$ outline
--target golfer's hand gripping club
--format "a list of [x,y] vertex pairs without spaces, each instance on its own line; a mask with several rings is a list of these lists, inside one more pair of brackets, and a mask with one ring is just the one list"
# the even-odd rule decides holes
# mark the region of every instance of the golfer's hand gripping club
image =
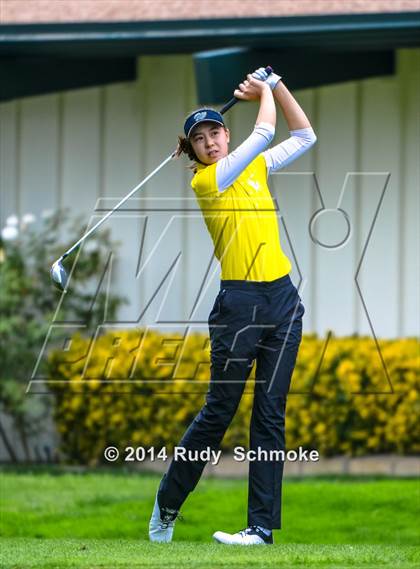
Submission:
[[[68,275],[62,263],[64,259],[80,246],[82,242],[98,228],[136,192],[144,185],[170,161],[178,156],[177,148],[154,170],[134,188],[110,211],[100,220],[84,235],[56,261],[53,264],[50,270],[50,274],[53,281],[61,291],[66,291],[68,280]],[[260,68],[253,73],[256,78],[264,81],[269,80],[272,74],[272,68],[268,66],[265,68]],[[224,114],[240,100],[234,96],[228,103],[224,105],[220,111],[221,114]],[[278,78],[276,82],[281,78],[273,74]]]
[[[271,66],[268,66],[264,68],[260,68],[253,73],[254,77],[258,79],[265,81],[268,79],[273,72]],[[234,97],[227,103],[226,103],[220,111],[221,115],[225,113],[241,99]],[[258,72],[259,72],[259,76],[254,75]],[[265,78],[259,78],[263,76],[264,75],[262,74],[265,74]]]
[[[271,67],[265,69],[261,67],[254,71],[252,75],[255,78],[261,81],[265,82],[270,86],[271,90],[273,90],[282,77],[272,71]],[[267,73],[267,69],[271,69],[271,73]]]

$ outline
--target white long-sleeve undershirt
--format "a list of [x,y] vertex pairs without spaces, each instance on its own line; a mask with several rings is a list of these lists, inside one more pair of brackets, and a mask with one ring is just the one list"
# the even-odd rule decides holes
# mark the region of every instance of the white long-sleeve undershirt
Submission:
[[317,138],[311,127],[289,131],[291,136],[287,139],[270,149],[264,151],[274,137],[275,130],[274,126],[268,123],[259,123],[248,138],[232,152],[217,162],[216,169],[216,179],[218,190],[223,191],[229,187],[249,164],[262,152],[266,162],[267,168],[267,175],[286,166],[295,160],[305,152],[316,142]]

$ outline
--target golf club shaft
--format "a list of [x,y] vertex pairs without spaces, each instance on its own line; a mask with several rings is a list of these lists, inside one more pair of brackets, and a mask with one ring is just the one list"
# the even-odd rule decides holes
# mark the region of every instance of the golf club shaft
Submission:
[[[168,157],[134,188],[110,211],[100,220],[68,250],[60,257],[60,261],[67,257],[74,250],[90,235],[101,225],[118,209],[138,190],[145,184],[159,171],[171,160],[175,157],[177,151],[173,151]],[[229,102],[224,105],[220,111],[221,114],[224,114],[240,100],[235,97],[233,97]],[[268,75],[272,72],[272,68],[268,66],[264,69]]]
[[138,190],[145,184],[161,169],[174,157],[175,153],[176,152],[172,152],[169,156],[132,190],[110,211],[100,220],[84,235],[67,251],[62,255],[61,259],[64,259],[66,257],[74,250],[92,233],[103,223],[122,205]]

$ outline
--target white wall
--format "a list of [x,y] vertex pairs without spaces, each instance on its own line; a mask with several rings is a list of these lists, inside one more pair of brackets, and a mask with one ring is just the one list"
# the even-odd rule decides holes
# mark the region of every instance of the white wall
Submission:
[[[363,258],[358,280],[377,337],[395,337],[419,334],[419,116],[420,50],[400,50],[396,76],[353,82],[295,93],[315,128],[319,140],[311,151],[272,178],[271,188],[280,205],[280,235],[282,245],[293,263],[292,279],[297,286],[302,276],[301,293],[306,309],[303,331],[324,334],[331,329],[338,335],[357,333],[371,335],[369,323],[357,291],[355,275],[388,174],[390,179]],[[9,214],[40,213],[44,210],[66,205],[94,222],[103,214],[94,212],[95,207],[111,207],[173,151],[185,115],[196,106],[192,58],[188,56],[141,57],[137,82],[22,99],[0,105],[0,156],[1,226]],[[161,307],[155,303],[146,311],[140,325],[158,320],[166,322],[201,321],[206,331],[206,320],[218,289],[219,269],[212,255],[211,242],[189,186],[187,160],[170,163],[108,222],[116,239],[122,242],[114,263],[115,287],[130,299],[130,305],[123,308],[119,320],[127,327],[133,325],[173,263],[170,282],[156,295]],[[311,217],[322,205],[314,179],[315,173],[325,208],[335,209],[346,179],[341,205],[350,218],[352,234],[344,246],[330,249],[312,241],[308,230]],[[339,242],[347,231],[343,215],[331,210],[318,218],[313,230],[320,241],[330,244]],[[251,131],[257,113],[255,104],[239,104],[226,115],[236,145]],[[203,282],[211,284],[192,318],[191,312]],[[281,116],[275,140],[287,138],[286,124]],[[150,261],[135,279],[136,271],[152,251]],[[173,211],[147,211],[147,207],[167,206]]]

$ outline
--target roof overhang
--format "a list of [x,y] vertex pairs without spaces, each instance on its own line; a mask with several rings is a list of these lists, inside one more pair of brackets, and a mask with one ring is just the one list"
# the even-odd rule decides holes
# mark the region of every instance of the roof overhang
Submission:
[[[129,59],[144,55],[195,53],[210,50],[234,48],[243,54],[239,57],[242,65],[248,65],[247,53],[251,59],[264,53],[267,59],[261,63],[274,65],[278,57],[297,55],[301,64],[306,56],[305,69],[314,56],[322,63],[323,58],[341,57],[350,64],[350,53],[355,52],[352,65],[356,67],[366,59],[366,53],[387,53],[387,65],[379,54],[366,76],[392,72],[389,55],[397,48],[420,46],[420,12],[390,13],[254,18],[240,18],[172,21],[64,24],[0,25],[0,68],[2,72],[1,83],[9,79],[4,74],[4,62],[10,75],[11,63],[19,76],[22,60],[26,70],[31,61],[39,65],[48,60],[55,65],[71,64],[75,86],[84,86],[83,79],[78,82],[76,69],[78,60],[87,58],[91,61],[122,58]],[[196,71],[200,74],[200,65],[208,66],[208,56],[201,54],[196,60]],[[224,55],[219,53],[217,61],[213,58],[212,65],[223,62]],[[122,79],[110,73],[109,81]],[[126,61],[127,69],[131,65]]]

